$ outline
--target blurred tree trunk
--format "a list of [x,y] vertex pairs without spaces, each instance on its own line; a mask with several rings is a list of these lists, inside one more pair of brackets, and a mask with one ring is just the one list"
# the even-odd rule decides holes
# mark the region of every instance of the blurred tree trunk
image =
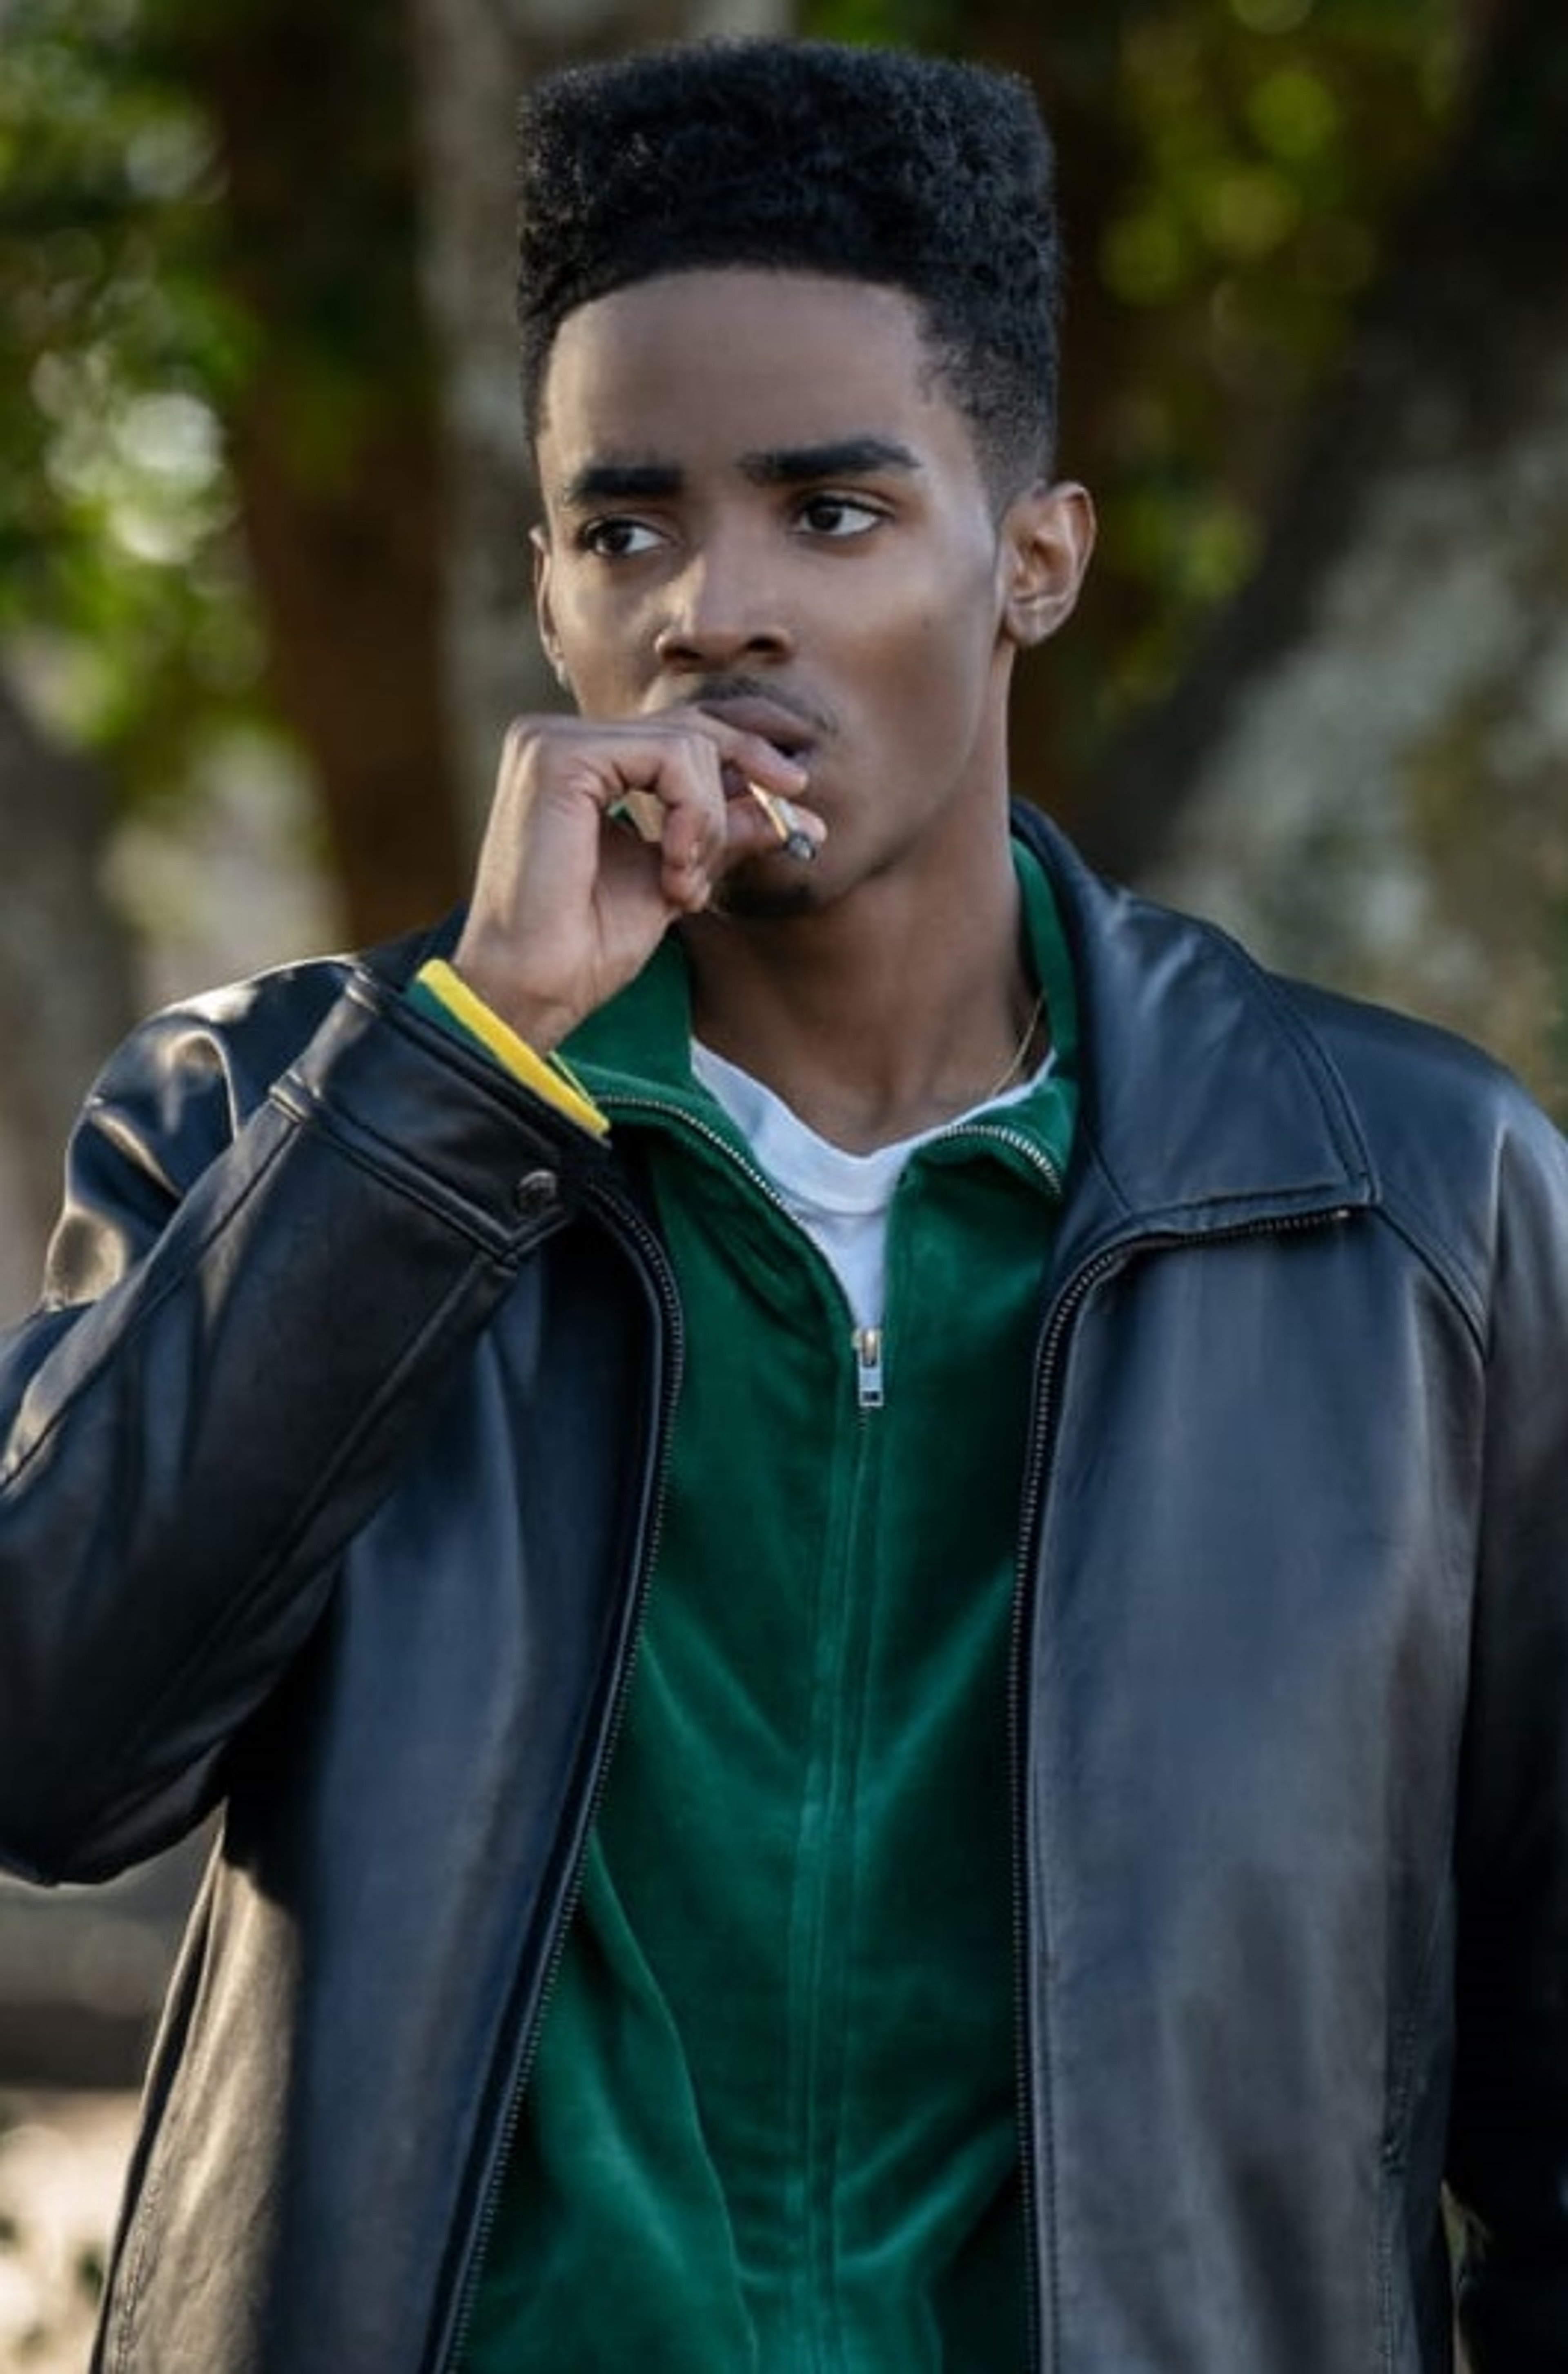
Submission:
[[1311,428],[1256,572],[1174,692],[1114,749],[1077,822],[1091,856],[1182,902],[1219,914],[1275,963],[1428,1012],[1495,1046],[1562,1110],[1564,1099],[1562,1017],[1568,976],[1568,27],[1559,0],[1497,0],[1480,49],[1470,99]]
[[265,610],[276,699],[306,754],[319,792],[348,934],[373,940],[441,911],[459,894],[464,869],[443,676],[442,582],[447,515],[442,479],[435,354],[416,269],[419,191],[409,35],[401,11],[370,0],[323,9],[312,0],[171,0],[164,18],[171,66],[212,111],[225,182],[216,272],[249,324],[254,348],[230,423],[244,527]]
[[678,37],[789,30],[789,0],[411,0],[425,165],[425,274],[428,305],[443,349],[448,513],[443,643],[463,796],[473,830],[488,807],[501,736],[513,714],[560,703],[535,639],[527,531],[533,514],[521,432],[514,323],[517,103],[531,78],[556,65]]
[[[1137,164],[1113,100],[1122,74],[1120,51],[1127,28],[1148,0],[1096,0],[1094,6],[1041,10],[1032,0],[967,0],[961,15],[964,52],[1032,82],[1052,135],[1066,261],[1066,346],[1061,380],[1058,460],[1061,474],[1101,488],[1114,472],[1112,396],[1126,386],[1138,328],[1112,299],[1095,264],[1107,225]],[[1079,830],[1084,770],[1069,724],[1070,703],[1063,699],[1063,668],[1079,664],[1071,642],[1024,655],[1015,676],[1011,719],[1016,788],[1045,807],[1070,831]],[[1149,594],[1102,561],[1091,585],[1101,647],[1114,647],[1145,626]]]
[[101,787],[87,763],[46,743],[0,679],[0,845],[6,852],[6,887],[0,918],[0,1316],[25,1310],[36,1292],[43,1240],[58,1199],[61,1146],[78,1100],[105,1052],[128,1024],[133,1004],[126,947],[105,906],[100,879],[103,838]]

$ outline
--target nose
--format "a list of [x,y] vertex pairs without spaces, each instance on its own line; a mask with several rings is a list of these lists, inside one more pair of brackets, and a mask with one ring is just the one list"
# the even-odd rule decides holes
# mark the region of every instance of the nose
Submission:
[[769,572],[750,538],[709,539],[690,554],[688,564],[666,587],[666,617],[655,634],[654,651],[661,664],[673,670],[715,671],[733,667],[740,663],[786,659],[793,650],[793,638]]

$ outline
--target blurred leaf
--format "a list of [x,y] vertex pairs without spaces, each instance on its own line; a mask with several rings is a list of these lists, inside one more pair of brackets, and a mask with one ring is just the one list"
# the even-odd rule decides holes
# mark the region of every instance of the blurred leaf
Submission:
[[264,649],[235,526],[236,504],[220,425],[224,407],[252,365],[256,337],[211,270],[216,215],[221,196],[210,130],[200,111],[164,70],[150,11],[132,0],[13,0],[6,18],[6,73],[0,79],[0,636],[21,655],[29,688],[58,730],[100,752],[127,798],[176,795],[193,755],[219,722],[258,711]]
[[[1058,138],[1073,273],[1068,303],[1064,389],[1067,465],[1097,490],[1103,531],[1088,603],[1055,667],[1067,754],[1080,757],[1177,675],[1209,615],[1246,574],[1298,423],[1342,346],[1408,197],[1437,154],[1458,92],[1462,29],[1458,0],[1079,0],[1042,11],[1026,0],[950,0],[937,12],[880,0],[877,35],[1004,64],[1030,74]],[[810,0],[806,30],[864,39],[861,11],[834,0]]]

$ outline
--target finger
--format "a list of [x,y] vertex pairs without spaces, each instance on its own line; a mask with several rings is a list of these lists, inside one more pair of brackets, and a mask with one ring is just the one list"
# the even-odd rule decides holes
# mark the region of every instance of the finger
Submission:
[[[690,912],[707,903],[713,880],[737,855],[786,847],[798,863],[811,857],[826,828],[791,803],[786,793],[806,788],[806,769],[770,742],[699,711],[666,712],[651,733],[623,720],[596,744],[596,756],[607,760],[611,773],[599,784],[603,813],[610,828],[633,837],[657,852],[661,887],[674,908]],[[735,826],[736,800],[755,803],[761,828]]]
[[722,854],[725,838],[722,814],[715,817],[709,804],[684,801],[673,786],[624,792],[606,811],[607,825],[657,852],[661,894],[679,911],[697,911],[711,898],[713,864]]

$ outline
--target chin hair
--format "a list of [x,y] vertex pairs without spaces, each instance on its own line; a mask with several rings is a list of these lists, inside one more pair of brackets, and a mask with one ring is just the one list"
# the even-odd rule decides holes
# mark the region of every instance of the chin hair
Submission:
[[722,918],[741,922],[766,922],[788,920],[812,911],[819,903],[808,867],[789,879],[779,881],[745,864],[725,876],[715,887],[710,911]]

